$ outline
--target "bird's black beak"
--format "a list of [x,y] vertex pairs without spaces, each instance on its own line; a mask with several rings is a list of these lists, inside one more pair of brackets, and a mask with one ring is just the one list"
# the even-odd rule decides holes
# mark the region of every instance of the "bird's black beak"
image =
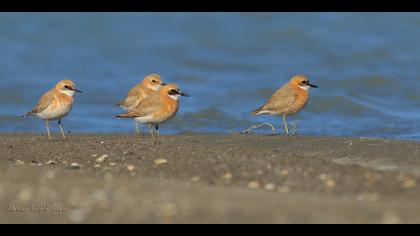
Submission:
[[161,85],[162,86],[166,86],[167,84],[162,82]]
[[308,83],[308,87],[309,86],[313,88],[318,88],[318,86],[313,84]]
[[180,92],[180,95],[184,97],[190,97],[190,95],[182,92]]
[[77,89],[73,87],[70,88],[70,89],[77,93],[82,93],[82,91]]

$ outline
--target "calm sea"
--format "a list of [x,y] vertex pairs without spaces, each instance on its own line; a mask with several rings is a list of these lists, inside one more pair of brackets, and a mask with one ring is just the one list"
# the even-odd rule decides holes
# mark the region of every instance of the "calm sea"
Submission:
[[[166,82],[175,82],[185,91],[191,94],[190,98],[182,99],[178,117],[161,127],[162,133],[226,133],[243,131],[250,125],[262,122],[272,122],[281,130],[281,119],[269,116],[251,117],[248,113],[262,105],[273,92],[295,74],[305,74],[321,88],[311,90],[311,99],[304,111],[288,119],[296,124],[297,132],[304,135],[324,135],[382,137],[402,139],[420,139],[420,14],[410,13],[245,13],[0,13],[0,132],[44,132],[43,122],[35,119],[24,119],[17,117],[32,109],[40,95],[54,86],[57,81],[66,78],[73,79],[84,93],[77,97],[72,113],[64,121],[65,128],[75,133],[130,133],[133,129],[133,122],[126,120],[117,120],[112,117],[123,110],[111,106],[123,98],[129,89],[149,73],[159,73]],[[261,129],[261,133],[270,133],[270,129]]]

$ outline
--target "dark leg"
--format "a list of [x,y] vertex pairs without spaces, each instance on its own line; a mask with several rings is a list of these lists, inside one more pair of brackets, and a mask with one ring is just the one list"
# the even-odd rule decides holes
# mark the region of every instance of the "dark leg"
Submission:
[[59,119],[58,124],[59,127],[61,131],[61,133],[64,139],[66,139],[66,137],[61,123],[61,119]]
[[159,125],[156,125],[155,128],[156,128],[156,132],[157,136],[158,144],[161,144],[159,132]]

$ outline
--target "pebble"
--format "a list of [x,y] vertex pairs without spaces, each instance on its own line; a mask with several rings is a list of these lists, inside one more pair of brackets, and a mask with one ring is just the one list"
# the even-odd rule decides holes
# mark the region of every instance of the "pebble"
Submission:
[[330,188],[334,188],[336,186],[336,182],[334,180],[330,179],[329,179],[324,182],[324,183],[326,187]]
[[50,160],[46,162],[45,161],[45,165],[56,165],[57,163],[57,162]]
[[100,164],[105,162],[109,156],[105,154],[106,155],[103,155],[100,157],[96,159],[96,163],[99,163]]
[[169,162],[165,159],[158,159],[153,162],[157,165],[165,165]]
[[276,186],[274,183],[267,183],[266,185],[265,183],[264,189],[268,191],[272,191],[275,190]]
[[196,176],[197,177],[192,177],[191,180],[191,182],[199,182],[200,181],[200,177]]
[[260,183],[257,181],[252,181],[248,183],[248,188],[253,189],[259,189],[260,187]]
[[229,172],[227,173],[222,176],[221,175],[221,179],[225,180],[229,180],[232,179],[233,175]]
[[285,169],[281,171],[280,174],[282,176],[288,176],[289,175],[289,171],[286,169]]
[[116,166],[116,163],[114,162],[112,162],[108,165],[112,166]]
[[80,167],[78,163],[72,163],[69,168],[72,169],[80,169]]
[[133,165],[128,165],[127,168],[128,171],[133,172],[135,170],[135,166]]
[[16,165],[21,166],[19,165],[23,165],[26,163],[20,160],[17,160],[16,163]]
[[402,187],[405,188],[415,188],[417,184],[416,180],[412,179],[406,179],[408,180],[404,180],[402,183]]

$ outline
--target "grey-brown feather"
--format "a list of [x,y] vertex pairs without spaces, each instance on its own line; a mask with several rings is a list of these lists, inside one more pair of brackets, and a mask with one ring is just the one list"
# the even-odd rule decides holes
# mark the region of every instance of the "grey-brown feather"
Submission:
[[159,93],[155,93],[151,95],[150,95],[141,101],[136,107],[133,111],[117,116],[119,118],[133,118],[146,116],[151,114],[152,113],[159,111],[160,107],[155,104],[161,104],[160,99],[161,101],[161,97]]
[[253,115],[257,115],[265,112],[269,112],[275,114],[284,115],[282,114],[287,114],[288,109],[296,102],[297,98],[295,93],[293,89],[288,86],[290,85],[286,84],[274,93],[267,103],[252,113]]
[[43,111],[51,105],[54,99],[53,90],[50,90],[42,96],[39,100],[37,104],[33,110],[27,113],[26,116],[34,116]]

